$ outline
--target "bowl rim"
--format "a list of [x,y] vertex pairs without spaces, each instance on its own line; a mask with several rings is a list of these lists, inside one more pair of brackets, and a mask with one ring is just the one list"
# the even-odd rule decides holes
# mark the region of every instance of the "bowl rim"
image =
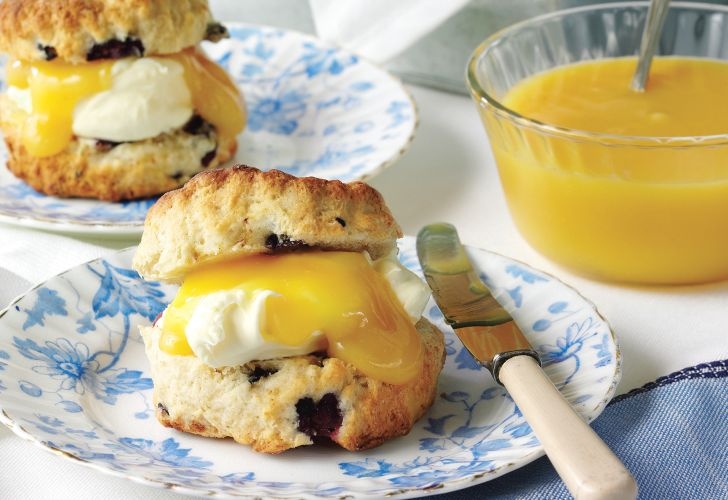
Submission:
[[[709,135],[677,136],[656,136],[624,135],[590,131],[549,124],[523,115],[507,107],[480,86],[475,68],[481,55],[490,47],[498,44],[503,38],[528,26],[538,24],[554,18],[572,15],[584,11],[601,11],[633,8],[647,11],[650,1],[622,1],[587,5],[559,10],[529,18],[510,25],[490,35],[474,49],[468,59],[465,74],[466,84],[473,99],[479,107],[489,108],[500,118],[509,120],[516,126],[534,130],[548,136],[564,138],[572,141],[594,143],[612,147],[631,146],[642,148],[659,148],[672,147],[677,149],[701,147],[714,147],[728,144],[728,133]],[[699,2],[670,2],[669,9],[706,10],[728,14],[728,5]]]

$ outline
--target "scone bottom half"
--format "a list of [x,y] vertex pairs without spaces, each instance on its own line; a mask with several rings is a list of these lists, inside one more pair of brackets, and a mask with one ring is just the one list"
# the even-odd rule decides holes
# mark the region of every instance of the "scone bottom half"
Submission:
[[[152,374],[157,419],[166,427],[207,437],[230,438],[259,452],[277,454],[286,450],[321,442],[332,442],[350,451],[369,449],[395,437],[407,434],[433,403],[445,355],[443,333],[423,317],[414,325],[422,344],[422,362],[416,375],[403,383],[388,383],[367,375],[352,364],[322,351],[251,361],[235,366],[211,367],[195,355],[179,356],[160,349],[161,328],[155,324],[141,329]],[[200,173],[183,187],[166,194],[149,210],[141,242],[134,257],[134,267],[144,278],[179,283],[198,265],[232,256],[292,254],[321,251],[368,252],[374,259],[391,253],[401,232],[379,193],[365,183],[332,181],[309,177],[299,178],[274,170],[266,171],[241,165]]]
[[426,348],[422,372],[410,383],[398,385],[385,383],[364,375],[351,365],[321,353],[258,361],[235,367],[211,368],[193,356],[172,356],[159,350],[159,330],[152,327],[141,328],[152,372],[156,417],[162,425],[181,431],[214,438],[230,438],[259,452],[275,454],[294,448],[319,443],[333,442],[350,451],[370,449],[396,437],[406,435],[431,406],[437,393],[437,380],[444,362],[444,343],[442,333],[424,318],[416,324]]
[[[246,111],[241,91],[225,71],[204,55],[199,45],[204,39],[215,42],[229,35],[224,26],[213,20],[207,0],[96,0],[59,2],[50,9],[45,0],[7,0],[0,3],[0,51],[10,57],[6,70],[7,90],[0,95],[0,125],[8,151],[7,170],[42,194],[64,198],[93,198],[109,202],[148,198],[180,187],[196,173],[223,165],[235,155],[238,135],[245,127]],[[158,69],[151,71],[152,60]]]

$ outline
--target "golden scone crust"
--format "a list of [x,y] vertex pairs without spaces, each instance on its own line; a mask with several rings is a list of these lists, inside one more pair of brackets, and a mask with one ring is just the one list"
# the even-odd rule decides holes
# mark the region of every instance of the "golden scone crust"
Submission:
[[296,177],[276,170],[264,171],[250,167],[237,165],[229,168],[209,170],[195,176],[181,188],[164,194],[148,212],[141,241],[134,256],[133,267],[146,279],[180,282],[188,270],[199,263],[222,257],[275,252],[306,247],[330,250],[367,251],[375,260],[394,250],[401,230],[378,191],[363,182],[346,183],[310,177]]
[[188,133],[181,129],[146,140],[111,145],[91,139],[74,137],[64,151],[52,156],[37,157],[27,152],[20,138],[21,123],[13,119],[12,105],[3,94],[0,98],[0,124],[8,150],[7,167],[12,173],[38,191],[53,196],[95,198],[108,201],[125,200],[155,195],[177,188],[198,172],[221,165],[233,156],[237,145],[236,140],[219,137],[212,129],[206,134]]
[[198,43],[204,38],[211,16],[207,0],[67,0],[51,2],[44,0],[5,0],[0,3],[0,52],[5,52],[16,58],[26,60],[47,60],[55,57],[75,64],[86,61],[94,48],[109,43],[132,41],[139,41],[143,48],[143,55],[174,53]]
[[169,355],[159,349],[160,328],[148,326],[141,329],[152,374],[157,419],[164,425],[181,431],[217,438],[229,437],[260,452],[277,453],[300,446],[312,444],[311,431],[302,420],[306,418],[306,406],[313,407],[326,401],[324,412],[340,411],[340,425],[330,437],[341,446],[352,451],[372,448],[391,438],[407,434],[415,423],[433,403],[437,390],[437,381],[445,356],[443,334],[423,317],[416,325],[423,339],[424,361],[419,375],[406,384],[392,385],[367,377],[351,365],[338,359],[310,355],[251,362],[237,367],[211,368],[194,356]]

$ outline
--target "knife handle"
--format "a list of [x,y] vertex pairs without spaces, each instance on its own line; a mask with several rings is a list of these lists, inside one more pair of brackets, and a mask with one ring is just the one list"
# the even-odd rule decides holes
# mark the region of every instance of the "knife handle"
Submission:
[[543,446],[551,462],[572,495],[577,499],[623,499],[636,498],[637,488],[635,480],[619,459],[607,446],[594,431],[573,409],[532,357],[520,355],[510,358],[502,365],[499,375],[500,380],[509,393]]

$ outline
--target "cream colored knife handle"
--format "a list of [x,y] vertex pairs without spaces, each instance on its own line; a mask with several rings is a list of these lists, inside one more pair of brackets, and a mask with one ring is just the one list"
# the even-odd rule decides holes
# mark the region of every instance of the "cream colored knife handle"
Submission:
[[499,373],[500,380],[509,393],[543,446],[551,462],[573,496],[577,499],[626,499],[635,498],[637,494],[637,483],[618,458],[583,419],[578,415],[549,379],[535,360],[529,356],[516,356],[504,362]]

